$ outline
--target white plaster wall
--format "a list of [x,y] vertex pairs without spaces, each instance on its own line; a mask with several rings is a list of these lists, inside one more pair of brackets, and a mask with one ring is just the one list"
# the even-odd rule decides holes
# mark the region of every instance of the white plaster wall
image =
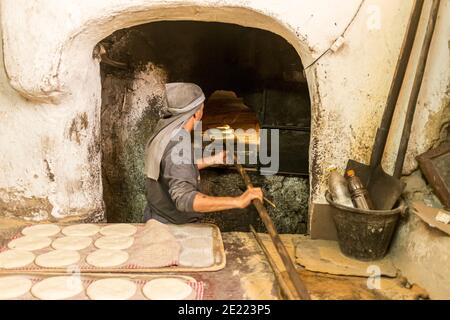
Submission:
[[[102,198],[99,139],[100,81],[98,61],[92,59],[92,51],[96,43],[118,29],[157,20],[190,20],[227,22],[270,30],[286,38],[297,50],[306,67],[331,46],[346,29],[344,46],[336,53],[329,52],[307,71],[313,110],[311,151],[312,199],[313,203],[324,203],[326,168],[332,164],[344,168],[348,157],[367,162],[376,128],[380,120],[413,0],[346,0],[338,3],[334,0],[283,1],[267,0],[205,0],[189,1],[117,0],[80,1],[72,0],[1,0],[0,5],[5,67],[0,65],[0,197],[5,204],[21,192],[19,199],[25,206],[29,203],[26,197],[36,197],[48,200],[52,206],[51,217],[59,218],[69,214],[98,214],[103,209]],[[442,100],[444,83],[448,86],[448,72],[442,71],[441,62],[449,57],[443,43],[448,41],[448,0],[443,0],[440,20],[432,50],[434,65],[427,70],[430,88],[422,94],[433,96],[433,107],[419,113],[442,109],[438,102]],[[427,119],[415,122],[415,134],[427,128]],[[429,140],[413,137],[424,149]],[[388,155],[385,166],[391,165],[392,158]],[[355,16],[362,2],[361,11]]]
[[450,299],[450,281],[448,274],[450,259],[450,237],[446,234],[437,229],[432,228],[411,212],[407,221],[402,221],[401,227],[399,228],[390,250],[389,256],[397,267],[401,270],[403,276],[407,277],[409,282],[417,284],[426,289],[429,294],[431,299]]
[[[417,104],[415,116],[411,130],[411,135],[404,165],[403,173],[408,175],[418,168],[418,163],[414,160],[416,156],[425,152],[438,141],[445,108],[450,108],[450,1],[441,1],[435,32],[432,42],[422,85]],[[409,96],[413,82],[418,59],[418,54],[424,38],[426,26],[425,20],[429,15],[432,1],[425,1],[426,16],[422,16],[422,21],[418,31],[418,38],[413,49],[415,53],[407,69],[406,82],[402,89],[392,124],[396,129],[389,134],[387,150],[384,159],[385,168],[388,172],[392,173],[404,122]]]

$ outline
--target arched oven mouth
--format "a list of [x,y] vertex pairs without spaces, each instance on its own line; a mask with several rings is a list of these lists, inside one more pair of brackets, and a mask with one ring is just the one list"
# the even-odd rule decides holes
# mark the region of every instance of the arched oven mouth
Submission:
[[[161,21],[119,30],[100,42],[93,53],[101,59],[102,91],[102,174],[107,217],[111,221],[125,221],[138,222],[143,204],[139,194],[143,192],[143,147],[157,120],[164,116],[164,100],[163,85],[167,82],[192,82],[197,84],[205,91],[206,99],[202,121],[203,153],[211,142],[223,141],[224,148],[229,150],[230,144],[226,142],[233,136],[232,152],[244,160],[244,166],[265,189],[274,195],[274,200],[280,204],[279,209],[271,208],[281,217],[278,222],[280,229],[291,233],[306,232],[309,194],[309,152],[311,109],[310,98],[307,81],[303,73],[303,65],[297,52],[284,38],[269,31],[223,23],[184,21]],[[231,166],[214,168],[202,174],[203,187],[212,194],[242,193],[240,178]],[[248,222],[238,218],[239,212],[227,221],[211,221],[218,224],[225,230],[247,230],[250,223],[257,221],[256,212],[248,214]],[[263,151],[267,159],[276,154],[278,158],[276,168],[262,156]],[[244,148],[238,148],[237,144],[243,144]]]

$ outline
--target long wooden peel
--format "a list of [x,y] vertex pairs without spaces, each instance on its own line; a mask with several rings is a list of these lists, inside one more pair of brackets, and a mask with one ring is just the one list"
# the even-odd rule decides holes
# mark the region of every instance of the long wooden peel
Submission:
[[[305,286],[301,280],[297,271],[284,245],[281,240],[271,219],[267,211],[262,202],[258,199],[254,199],[252,202],[257,210],[259,215],[265,226],[277,251],[280,256],[288,274],[296,290],[299,297],[304,300],[310,300],[310,296]],[[236,168],[241,175],[248,189],[249,188],[253,188],[253,185],[248,175],[243,167],[239,164],[235,164]]]
[[257,242],[264,253],[267,259],[277,281],[284,296],[289,300],[299,300],[300,298],[295,290],[291,290],[288,284],[290,279],[288,275],[285,271],[281,272],[276,265],[276,264],[268,249],[267,249],[262,240],[255,230],[253,226],[250,225],[250,228]]

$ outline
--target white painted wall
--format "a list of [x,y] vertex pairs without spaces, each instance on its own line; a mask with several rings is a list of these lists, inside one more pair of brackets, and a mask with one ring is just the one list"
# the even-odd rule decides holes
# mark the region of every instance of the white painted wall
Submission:
[[[412,132],[406,157],[403,173],[408,174],[417,169],[416,156],[425,152],[437,142],[443,119],[444,107],[450,108],[450,1],[441,1],[440,9],[435,32],[432,42],[423,82],[419,96],[412,128]],[[418,38],[413,49],[415,53],[407,70],[406,83],[402,89],[393,122],[393,127],[400,129],[390,132],[386,154],[384,158],[385,167],[389,172],[393,172],[393,166],[401,136],[401,129],[403,125],[410,92],[413,84],[418,58],[418,54],[424,38],[426,26],[424,18],[428,17],[432,1],[425,1],[426,16],[422,16],[422,21],[418,31]]]
[[[413,0],[346,0],[338,3],[334,0],[277,1],[273,0],[197,0],[190,1],[118,0],[79,1],[75,0],[2,0],[0,4],[3,51],[0,68],[0,207],[10,204],[29,209],[23,216],[36,219],[61,217],[76,214],[100,216],[103,208],[100,165],[99,114],[101,103],[99,63],[91,57],[95,44],[118,29],[157,20],[189,20],[226,22],[270,30],[286,38],[297,50],[306,67],[330,47],[345,30],[345,43],[339,51],[325,54],[307,73],[313,107],[312,116],[311,170],[316,179],[312,179],[312,202],[323,203],[327,168],[332,164],[344,168],[348,157],[367,162],[376,128],[380,120]],[[429,123],[442,109],[449,78],[448,57],[448,44],[450,24],[449,0],[443,0],[431,58],[426,77],[427,82],[420,99],[412,140],[416,145],[411,148],[406,166],[408,170],[415,166],[411,156],[428,148],[436,133]],[[385,166],[390,168],[399,134],[398,130],[390,139],[389,153],[385,158]],[[39,199],[51,203],[52,211],[34,209]],[[396,122],[402,119],[400,110]]]

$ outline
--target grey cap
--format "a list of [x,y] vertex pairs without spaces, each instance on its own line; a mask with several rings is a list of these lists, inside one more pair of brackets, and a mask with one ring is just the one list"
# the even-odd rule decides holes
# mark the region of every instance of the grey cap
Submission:
[[145,170],[147,177],[154,180],[158,180],[160,169],[160,165],[161,159],[167,145],[170,141],[174,132],[182,127],[200,108],[205,99],[204,94],[200,87],[192,83],[167,83],[166,88],[167,110],[170,116],[159,120],[154,132],[147,144],[145,152]]
[[202,90],[198,85],[191,83],[185,83],[177,82],[175,83],[170,83],[166,84],[166,95],[168,107],[167,111],[168,110],[171,115],[176,115],[188,112],[192,110],[204,102],[205,98],[204,94]]

